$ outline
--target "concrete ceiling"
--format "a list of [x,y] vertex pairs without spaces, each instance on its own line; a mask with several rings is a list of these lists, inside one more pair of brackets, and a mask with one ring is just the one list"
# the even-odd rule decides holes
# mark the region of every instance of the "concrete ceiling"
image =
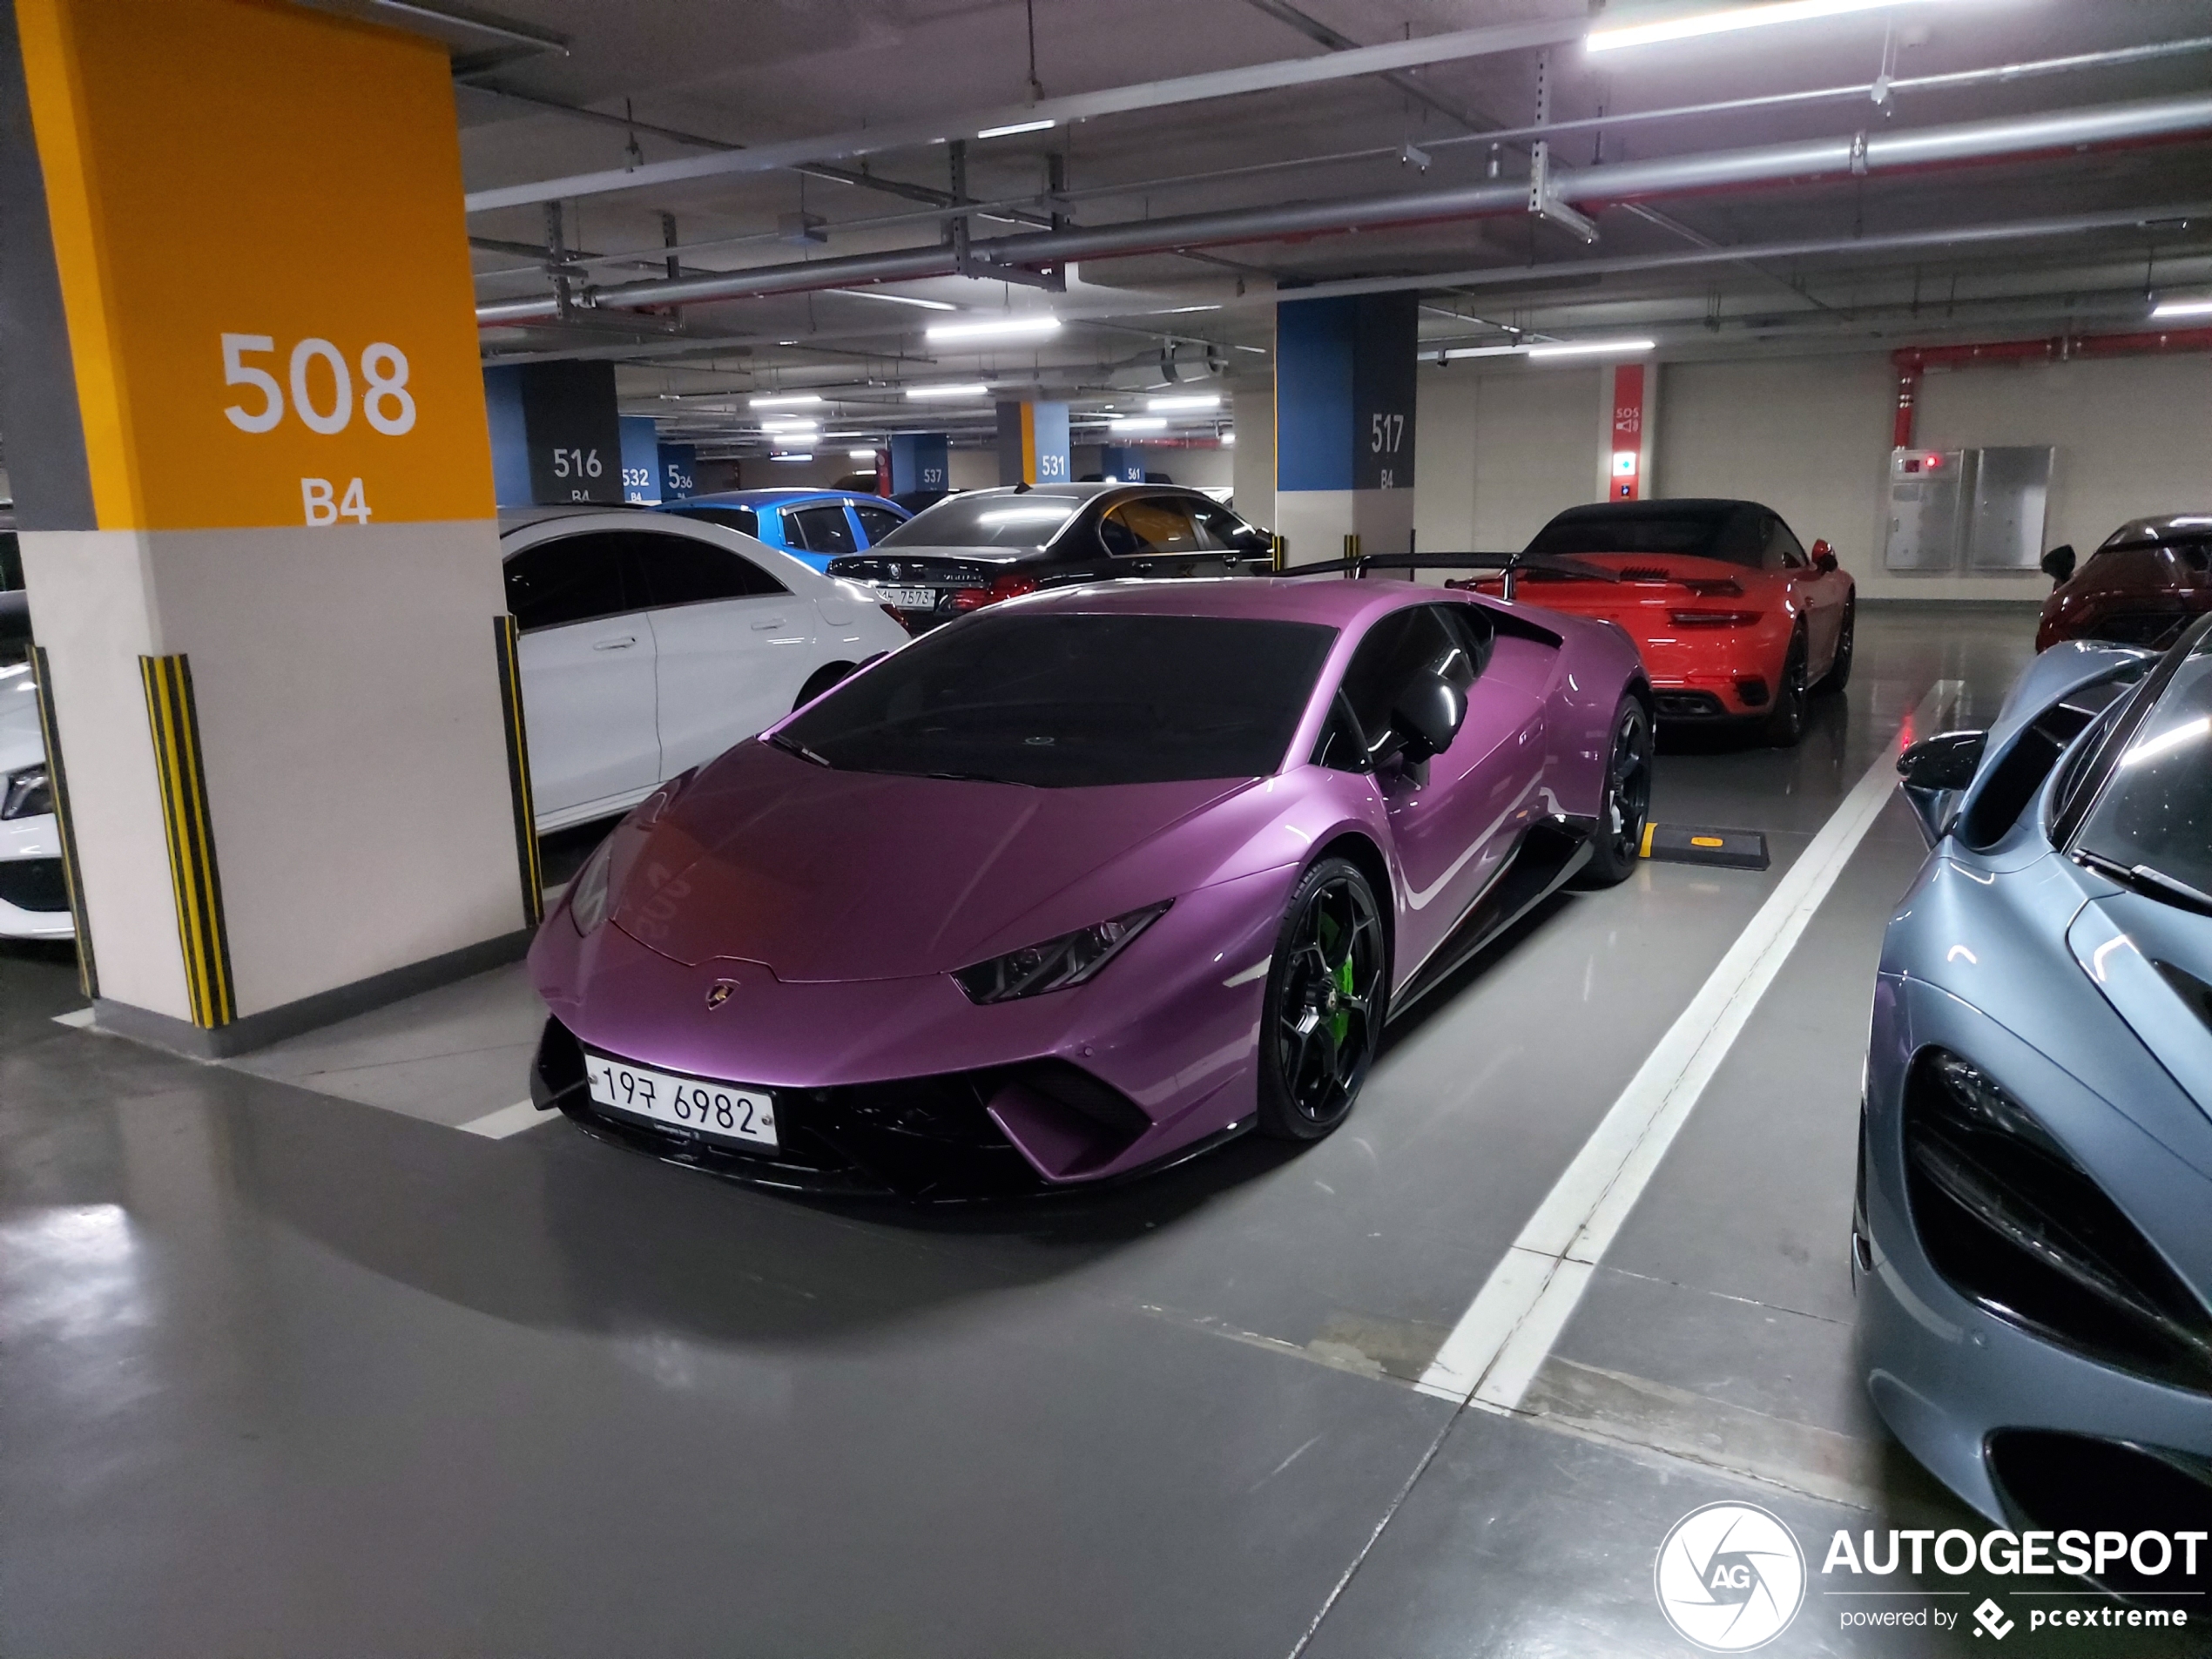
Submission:
[[[2204,138],[2018,158],[1938,171],[1685,195],[1598,212],[1595,246],[1521,214],[1082,262],[1065,296],[949,275],[880,289],[986,312],[1049,305],[1076,321],[1043,347],[933,349],[921,330],[942,314],[856,293],[797,293],[693,305],[666,319],[605,312],[568,324],[487,330],[488,354],[613,356],[628,405],[725,428],[745,425],[742,396],[718,417],[695,394],[813,386],[851,394],[840,428],[881,430],[906,416],[902,383],[986,377],[1097,401],[1164,381],[1163,351],[1184,377],[1265,362],[1276,285],[1544,267],[1534,280],[1430,287],[1423,347],[1635,328],[1673,354],[1844,349],[2139,326],[2152,291],[2212,287],[2212,217],[2171,223],[2175,207],[2212,204],[2212,143]],[[458,104],[472,192],[976,111],[1194,74],[1522,20],[1586,18],[1586,1],[1118,0],[769,0],[714,8],[669,0],[497,0],[496,17],[566,41],[550,51],[457,30]],[[1527,50],[1119,116],[967,145],[967,186],[977,240],[1028,231],[1055,210],[1084,228],[1277,203],[1358,198],[1484,181],[1494,161],[1482,132],[1535,118],[1540,52]],[[1894,79],[1899,81],[2212,37],[2212,0],[1920,0],[1871,12],[1594,57],[1575,42],[1548,51],[1554,123]],[[577,287],[658,277],[671,214],[686,275],[939,245],[946,236],[947,145],[900,148],[813,168],[712,177],[588,195],[562,205],[564,246],[601,257],[570,267]],[[2212,82],[2212,51],[1993,81],[1575,131],[1554,146],[1569,168],[2202,93]],[[2082,214],[2119,215],[2098,231],[1971,247],[1932,246],[1597,274],[1571,266],[1725,246],[1850,239]],[[472,214],[482,303],[550,293],[545,260],[546,210],[528,204]],[[1603,24],[1718,6],[1615,3]],[[1526,145],[1512,143],[1495,158],[1502,179],[1526,176]],[[1058,157],[1064,193],[1048,200],[1049,158]]]

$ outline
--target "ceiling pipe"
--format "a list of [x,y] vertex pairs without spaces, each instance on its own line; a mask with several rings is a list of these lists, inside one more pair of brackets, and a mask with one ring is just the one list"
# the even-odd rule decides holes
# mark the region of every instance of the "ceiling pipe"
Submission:
[[1919,388],[1925,370],[1931,367],[1952,368],[2005,362],[2054,361],[2182,352],[2212,352],[2212,328],[2088,335],[2065,334],[2041,338],[1904,347],[1891,354],[1897,375],[1892,447],[1901,448],[1913,448]]
[[464,202],[469,212],[678,183],[728,174],[778,171],[800,165],[973,138],[988,131],[1071,122],[1357,78],[1556,44],[1581,37],[1588,30],[1586,19],[1557,18],[1452,31],[1311,57],[1281,60],[950,116],[884,125],[738,151],[488,189],[469,193]]
[[[2212,219],[2212,203],[2155,204],[2117,212],[1883,234],[1723,246],[1716,248],[1595,260],[1583,260],[1325,282],[1296,291],[1300,298],[1332,298],[1413,289],[1456,291],[1493,283],[1525,287],[1580,276],[1661,273],[1706,264],[1791,259],[1831,254],[1883,255],[1928,248],[1971,248],[2141,227],[2145,225]],[[497,353],[485,361],[503,363],[593,358],[647,360],[760,346],[759,335],[733,334],[624,342],[551,350]],[[1060,307],[1056,314],[1069,322],[1159,315],[1158,311],[1121,308],[1099,312]],[[1266,292],[1219,300],[1204,308],[1215,314],[1272,306],[1278,296]],[[833,332],[826,338],[837,342],[900,340],[907,331],[887,327]]]
[[2212,327],[2194,329],[2085,335],[2067,334],[2043,338],[1905,347],[1892,352],[1892,361],[1900,370],[1920,371],[1931,367],[1958,368],[1986,363],[2068,360],[2212,350]]
[[[1555,176],[1554,192],[1563,201],[1596,206],[1649,197],[1885,173],[2168,139],[2212,132],[2212,96],[2198,95],[1913,130],[1604,165]],[[989,266],[1022,267],[1460,219],[1526,211],[1526,184],[1502,181],[1442,190],[1188,215],[1092,229],[1017,235],[970,243],[968,273],[988,275]],[[954,274],[959,268],[952,249],[934,247],[583,289],[583,302],[604,309],[663,307]],[[485,326],[525,323],[558,315],[557,301],[550,297],[489,304],[476,313]]]

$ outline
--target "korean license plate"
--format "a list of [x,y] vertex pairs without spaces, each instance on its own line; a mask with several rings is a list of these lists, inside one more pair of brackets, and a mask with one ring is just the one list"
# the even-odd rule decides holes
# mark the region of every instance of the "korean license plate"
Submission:
[[927,610],[935,609],[937,597],[935,590],[925,588],[878,587],[876,590],[884,603],[900,610]]
[[717,1138],[736,1141],[774,1150],[778,1145],[772,1096],[768,1093],[673,1075],[607,1057],[587,1050],[584,1057],[589,1094],[595,1103]]

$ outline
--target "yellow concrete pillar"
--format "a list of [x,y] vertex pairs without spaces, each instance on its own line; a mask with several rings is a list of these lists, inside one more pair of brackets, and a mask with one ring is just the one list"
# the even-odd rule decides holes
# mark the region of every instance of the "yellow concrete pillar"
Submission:
[[270,0],[16,0],[0,41],[0,292],[5,431],[35,635],[65,780],[74,894],[103,1022],[204,1052],[246,1047],[512,954],[530,915],[518,819],[527,787],[510,762],[502,668],[503,597],[448,61],[426,41]]

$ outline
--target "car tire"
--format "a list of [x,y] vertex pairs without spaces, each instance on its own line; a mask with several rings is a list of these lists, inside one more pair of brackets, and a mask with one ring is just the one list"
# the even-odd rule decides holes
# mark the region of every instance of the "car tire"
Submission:
[[792,706],[795,711],[825,693],[854,671],[855,664],[846,663],[832,663],[819,668],[804,684]]
[[1298,1142],[1318,1141],[1348,1116],[1379,1046],[1389,994],[1389,951],[1382,915],[1372,887],[1356,863],[1331,856],[1317,862],[1299,880],[1285,908],[1266,983],[1259,1037],[1258,1128],[1269,1136]]
[[1763,730],[1765,741],[1773,747],[1794,747],[1803,738],[1808,720],[1810,694],[1807,684],[1808,638],[1802,622],[1792,636],[1770,713],[1765,718]]
[[1855,597],[1847,598],[1830,670],[1816,689],[1818,695],[1831,696],[1841,693],[1846,689],[1851,677],[1855,642]]
[[1584,888],[1611,887],[1628,878],[1639,860],[1650,799],[1654,742],[1650,715],[1641,699],[1632,693],[1623,695],[1613,718],[1603,791],[1591,840],[1592,853],[1575,884]]

